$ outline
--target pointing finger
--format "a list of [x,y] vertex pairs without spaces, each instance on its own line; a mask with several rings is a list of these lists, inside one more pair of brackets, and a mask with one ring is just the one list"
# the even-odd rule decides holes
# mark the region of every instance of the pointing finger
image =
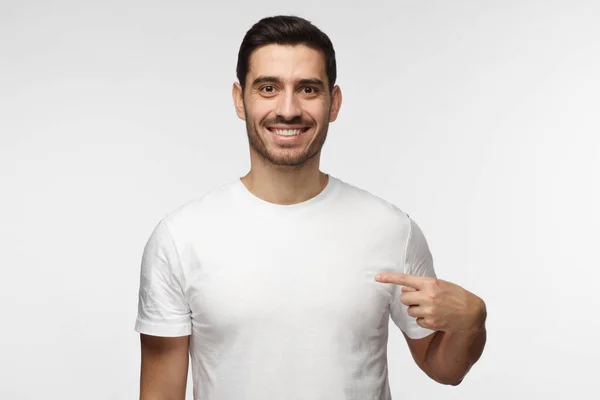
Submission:
[[419,290],[423,288],[425,283],[428,278],[426,277],[417,276],[401,273],[388,272],[384,272],[376,275],[375,279],[379,282],[386,283],[391,283],[399,285],[405,286]]

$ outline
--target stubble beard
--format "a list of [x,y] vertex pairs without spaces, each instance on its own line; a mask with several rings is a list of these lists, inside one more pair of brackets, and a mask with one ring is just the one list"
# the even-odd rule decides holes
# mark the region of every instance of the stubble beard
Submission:
[[251,147],[262,159],[275,166],[288,167],[300,167],[304,165],[320,153],[326,141],[328,129],[328,123],[322,126],[321,130],[316,133],[316,137],[306,150],[301,150],[292,148],[284,149],[279,149],[275,152],[270,150],[261,136],[260,132],[261,128],[259,124],[249,119],[246,114],[246,126],[249,143]]

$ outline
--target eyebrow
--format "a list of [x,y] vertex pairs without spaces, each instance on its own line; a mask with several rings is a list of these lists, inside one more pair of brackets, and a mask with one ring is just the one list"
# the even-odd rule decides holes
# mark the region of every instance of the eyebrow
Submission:
[[[253,82],[253,86],[264,83],[273,83],[282,84],[282,80],[280,78],[273,76],[258,76]],[[297,84],[308,85],[314,85],[324,87],[323,81],[317,78],[305,78],[297,81]]]

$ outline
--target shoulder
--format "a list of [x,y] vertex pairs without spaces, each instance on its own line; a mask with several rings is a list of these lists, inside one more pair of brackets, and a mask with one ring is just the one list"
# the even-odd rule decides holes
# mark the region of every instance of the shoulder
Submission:
[[233,179],[224,184],[211,188],[202,195],[188,201],[165,213],[158,224],[164,226],[172,234],[178,233],[182,234],[191,233],[194,228],[205,226],[220,218],[226,213],[234,208],[236,199],[236,183]]
[[340,191],[339,202],[343,206],[350,207],[354,210],[367,218],[381,222],[389,222],[395,225],[400,225],[405,228],[410,228],[410,218],[408,214],[396,204],[389,200],[379,196],[370,191],[353,184],[344,181],[338,178],[334,178],[338,180]]

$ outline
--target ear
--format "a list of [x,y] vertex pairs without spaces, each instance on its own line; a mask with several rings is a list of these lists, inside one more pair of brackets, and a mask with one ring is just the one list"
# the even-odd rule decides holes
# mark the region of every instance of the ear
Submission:
[[332,101],[330,110],[329,121],[332,122],[336,120],[340,109],[342,104],[342,93],[340,87],[336,85],[333,89],[332,92]]
[[240,119],[245,120],[245,109],[243,99],[242,87],[239,83],[235,82],[232,88],[232,95],[235,108],[237,114]]

